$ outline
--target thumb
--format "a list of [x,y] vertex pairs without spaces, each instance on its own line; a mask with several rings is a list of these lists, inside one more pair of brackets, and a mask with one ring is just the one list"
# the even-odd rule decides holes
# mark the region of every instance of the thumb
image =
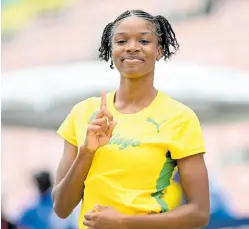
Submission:
[[94,208],[95,211],[99,212],[103,211],[106,207],[105,206],[95,205]]
[[115,127],[117,124],[117,122],[116,121],[112,121],[109,126],[109,128],[107,132],[108,137],[111,138],[112,136],[113,131]]

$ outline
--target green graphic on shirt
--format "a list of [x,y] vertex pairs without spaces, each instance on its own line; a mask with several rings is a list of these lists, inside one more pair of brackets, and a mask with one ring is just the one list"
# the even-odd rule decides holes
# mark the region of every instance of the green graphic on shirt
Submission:
[[88,120],[88,123],[92,122],[96,117],[96,115],[97,115],[99,111],[98,110],[93,112]]
[[130,146],[133,147],[135,147],[140,146],[141,142],[134,139],[127,139],[120,136],[120,134],[116,134],[112,136],[112,137],[107,144],[110,144],[119,145],[119,149],[122,150],[123,150]]
[[157,123],[155,120],[149,117],[149,119],[148,117],[146,121],[154,125],[155,125],[156,129],[157,129],[157,133],[159,133],[160,129],[160,126],[165,122],[167,121],[165,120],[160,123]]
[[[140,146],[141,142],[135,139],[129,138],[125,138],[121,136],[119,135],[121,134],[116,134],[112,136],[112,137],[107,144],[109,144],[118,145],[120,150],[123,150],[129,147],[135,147]],[[88,123],[93,122],[96,117],[99,111],[98,110],[93,112],[88,120]]]
[[161,212],[165,212],[168,211],[168,206],[166,202],[162,199],[163,195],[163,192],[166,187],[170,185],[170,180],[172,176],[174,169],[176,166],[176,160],[174,160],[171,158],[171,154],[169,150],[166,154],[166,159],[161,171],[158,179],[156,183],[156,192],[151,194],[152,197],[154,197],[160,206],[161,208]]

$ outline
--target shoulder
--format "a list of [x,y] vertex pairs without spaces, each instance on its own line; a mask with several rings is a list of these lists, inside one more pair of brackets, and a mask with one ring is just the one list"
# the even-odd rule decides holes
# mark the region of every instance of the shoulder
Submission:
[[74,111],[78,111],[82,109],[84,109],[88,107],[92,104],[95,99],[95,97],[90,97],[77,103],[73,106],[72,110]]
[[77,115],[78,113],[82,113],[82,112],[84,113],[90,110],[94,109],[98,106],[99,102],[100,99],[97,97],[90,97],[86,99],[81,101],[74,105],[71,111],[72,114]]
[[[74,109],[80,109],[91,106],[95,107],[98,106],[99,108],[101,101],[101,96],[97,96],[99,97],[90,97],[78,103],[74,106]],[[114,97],[115,91],[114,91],[107,93],[106,98],[107,96],[107,101],[108,101]]]
[[194,110],[188,106],[177,100],[173,98],[162,92],[162,97],[164,97],[164,105],[163,103],[164,108],[168,110],[173,118],[181,119],[181,120],[185,121],[193,119],[198,119],[198,118]]
[[[71,111],[71,113],[72,115],[78,117],[76,116],[81,116],[82,118],[82,115],[86,116],[90,115],[90,116],[99,111],[100,107],[101,99],[100,95],[99,97],[90,97],[86,99],[79,102],[80,103],[75,104]],[[108,101],[111,95],[112,97],[113,92],[111,92],[107,94],[107,99]]]

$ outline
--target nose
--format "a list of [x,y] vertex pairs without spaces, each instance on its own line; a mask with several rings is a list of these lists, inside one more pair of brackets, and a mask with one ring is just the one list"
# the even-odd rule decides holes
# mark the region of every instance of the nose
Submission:
[[128,42],[126,48],[125,46],[125,51],[130,53],[135,52],[137,52],[141,50],[140,46],[139,45],[136,41],[130,41],[132,42]]

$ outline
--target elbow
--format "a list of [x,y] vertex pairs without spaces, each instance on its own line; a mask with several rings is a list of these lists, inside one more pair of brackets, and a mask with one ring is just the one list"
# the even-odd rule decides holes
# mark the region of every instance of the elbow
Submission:
[[55,213],[58,217],[62,219],[66,219],[70,214],[71,212],[68,211],[67,208],[66,208],[62,206],[61,207],[62,203],[58,203],[58,200],[56,198],[56,192],[55,187],[52,191],[53,207],[53,209]]
[[68,212],[62,209],[66,209],[59,206],[55,203],[54,202],[53,207],[54,211],[57,216],[62,219],[66,219],[70,214],[72,212]]
[[199,216],[198,224],[198,228],[202,228],[208,225],[209,223],[209,214],[204,214]]
[[196,218],[196,227],[198,228],[202,228],[208,225],[209,223],[209,211],[205,211],[203,210],[197,209],[196,213],[195,216],[196,214],[195,220]]

